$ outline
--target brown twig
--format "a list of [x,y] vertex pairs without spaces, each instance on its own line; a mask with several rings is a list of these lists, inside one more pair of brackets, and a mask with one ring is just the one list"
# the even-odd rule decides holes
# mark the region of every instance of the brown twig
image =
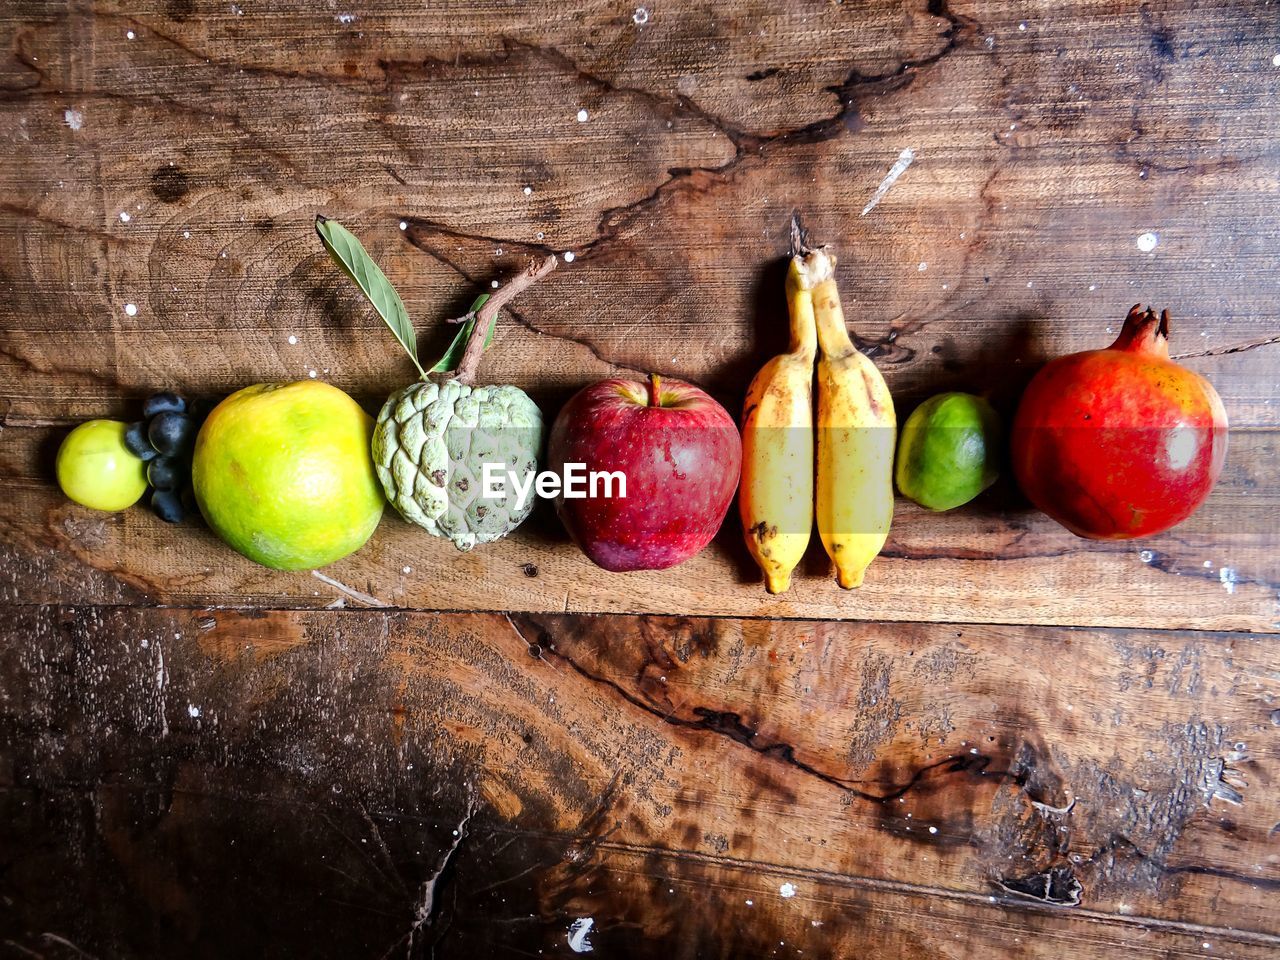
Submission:
[[465,346],[462,358],[452,378],[469,386],[474,380],[489,331],[502,307],[516,296],[552,271],[559,264],[556,255],[548,255],[543,261],[530,263],[527,267],[490,296],[475,315],[475,324]]
[[810,252],[807,232],[801,224],[798,211],[794,211],[790,223],[790,252],[793,257],[802,256]]

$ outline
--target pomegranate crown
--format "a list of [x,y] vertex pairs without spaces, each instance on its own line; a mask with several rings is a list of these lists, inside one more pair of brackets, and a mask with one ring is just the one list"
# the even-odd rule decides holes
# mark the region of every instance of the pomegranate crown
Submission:
[[1169,316],[1168,310],[1162,310],[1158,317],[1153,307],[1136,304],[1129,311],[1119,336],[1112,345],[1112,349],[1149,353],[1168,358]]

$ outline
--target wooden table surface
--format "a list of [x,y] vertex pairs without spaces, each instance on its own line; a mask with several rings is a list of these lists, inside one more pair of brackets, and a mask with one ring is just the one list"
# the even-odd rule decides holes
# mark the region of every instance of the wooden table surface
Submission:
[[[16,957],[624,957],[1280,956],[1280,457],[1280,8],[1265,2],[869,2],[423,3],[416,0],[20,0],[0,9],[0,482],[0,955]],[[737,410],[751,374],[786,341],[781,279],[791,213],[842,254],[838,272],[853,333],[883,368],[901,410],[942,389],[986,390],[1005,414],[1046,357],[1108,343],[1133,302],[1171,309],[1174,353],[1218,385],[1233,423],[1229,462],[1209,503],[1180,529],[1136,544],[1076,540],[1001,483],[968,507],[938,517],[901,500],[888,546],[857,593],[837,590],[817,549],[788,595],[766,596],[731,520],[706,552],[671,572],[607,575],[574,550],[545,505],[509,540],[462,555],[389,513],[366,549],[316,574],[268,572],[235,554],[198,523],[166,527],[142,509],[100,515],[70,504],[52,481],[52,453],[71,424],[96,415],[135,419],[141,397],[159,388],[212,397],[254,382],[317,376],[350,392],[370,409],[412,378],[409,363],[315,240],[318,211],[359,232],[402,292],[430,354],[474,293],[540,251],[575,254],[504,316],[481,376],[525,387],[550,414],[579,386],[609,373],[651,371],[694,381]],[[905,149],[915,160],[872,210],[862,211]]]

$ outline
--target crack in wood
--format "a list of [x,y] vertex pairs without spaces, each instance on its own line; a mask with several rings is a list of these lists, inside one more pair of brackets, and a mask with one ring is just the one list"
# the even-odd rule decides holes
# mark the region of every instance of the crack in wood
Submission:
[[407,956],[412,960],[417,936],[424,926],[428,927],[435,923],[439,914],[438,887],[467,835],[467,828],[476,811],[475,799],[469,797],[464,814],[454,829],[452,843],[445,851],[435,871],[421,886],[421,899],[415,913],[414,922],[406,936],[407,942]]
[[994,783],[1003,778],[1008,771],[988,769],[991,758],[980,753],[951,755],[916,768],[905,782],[882,793],[867,792],[858,787],[867,781],[841,778],[825,772],[798,758],[792,745],[784,742],[765,742],[758,739],[756,732],[744,724],[740,714],[732,711],[719,711],[700,706],[690,708],[698,720],[690,720],[655,708],[637,696],[628,692],[617,682],[590,672],[571,657],[557,650],[549,635],[541,645],[543,649],[566,664],[577,673],[592,683],[610,688],[627,702],[671,726],[710,733],[730,740],[766,758],[796,769],[855,798],[882,805],[902,798],[930,773],[941,770],[946,773],[970,773],[982,777],[991,777]]
[[[506,246],[523,253],[549,255],[555,252],[549,245],[524,243],[459,232],[427,220],[404,214],[401,219],[409,225],[405,232],[406,237],[413,246],[456,273],[473,286],[481,286],[481,278],[474,275],[439,249],[425,241],[425,237],[433,234],[475,242],[487,242]],[[608,357],[588,340],[563,334],[548,333],[509,305],[505,309],[506,314],[519,325],[535,335],[581,347],[595,359],[616,371],[644,375],[644,371],[624,365]],[[660,374],[663,370],[654,370]]]
[[97,956],[83,949],[76,944],[65,937],[52,932],[45,932],[39,935],[39,940],[62,946],[72,951],[76,956],[81,957],[88,958],[88,960],[97,960]]
[[[870,876],[855,876],[771,861],[729,856],[675,847],[654,847],[615,841],[602,844],[603,848],[636,855],[668,857],[674,860],[714,864],[745,871],[768,872],[854,888],[922,894],[927,897],[971,903],[975,906],[989,906],[994,903],[998,909],[1010,907],[1029,913],[1058,912],[1059,906],[1034,898],[1014,897],[1002,901],[985,894]],[[1280,946],[1280,936],[1264,932],[1150,916],[1111,913],[1079,905],[1070,914],[1093,921],[1123,926],[1138,925],[1141,929],[1158,928],[1198,937],[1217,936],[1223,939],[1269,946]]]
[[[595,236],[584,244],[574,245],[575,258],[582,260],[598,257],[619,240],[628,225],[665,202],[668,195],[685,188],[704,193],[711,185],[696,182],[699,175],[714,179],[716,184],[727,182],[752,158],[765,158],[770,149],[825,141],[860,128],[857,106],[863,90],[897,91],[910,85],[915,73],[937,63],[959,47],[966,34],[969,21],[950,11],[945,3],[931,1],[930,12],[949,21],[941,49],[922,58],[905,60],[895,69],[879,75],[865,75],[851,67],[842,83],[823,89],[837,97],[840,106],[833,115],[798,127],[763,133],[744,129],[698,105],[693,99],[680,93],[672,100],[644,89],[615,84],[584,69],[571,57],[553,46],[532,44],[505,36],[499,57],[506,60],[513,50],[521,50],[575,73],[579,79],[607,93],[636,95],[648,100],[670,115],[704,122],[733,143],[735,155],[717,167],[669,167],[668,176],[639,200],[605,209],[598,218]],[[459,240],[496,245],[545,254],[556,252],[549,246],[461,230],[404,213],[400,218],[410,225],[406,233],[410,243],[473,283],[477,281],[440,250],[424,242],[424,231]],[[570,342],[587,349],[594,358],[616,369],[639,372],[613,359],[588,340],[548,332],[511,310],[516,321],[536,334]],[[900,331],[893,331],[881,341],[856,339],[861,352],[888,362],[904,362],[914,357],[914,351],[894,350],[893,345]],[[412,63],[383,61],[382,66],[388,77],[403,75],[406,71],[439,68],[437,60]],[[488,64],[494,58],[474,58],[469,65]],[[403,183],[403,177],[389,168],[390,175]]]
[[1180,875],[1203,875],[1270,890],[1280,890],[1280,878],[1252,875],[1211,865],[1193,864],[1171,865],[1163,858],[1143,850],[1137,843],[1127,836],[1118,833],[1113,835],[1082,863],[1091,865],[1113,854],[1119,849],[1127,850],[1130,854],[1163,875],[1174,877]]
[[996,888],[1012,896],[1056,906],[1078,906],[1081,902],[1083,888],[1070,866],[1065,865],[1052,868],[1046,871],[1016,878],[999,879],[993,882]]
[[41,213],[36,210],[16,204],[10,201],[0,201],[0,211],[6,212],[18,217],[47,225],[57,229],[88,236],[106,243],[125,247],[139,245],[142,241],[127,237],[123,237],[86,225],[70,223]]

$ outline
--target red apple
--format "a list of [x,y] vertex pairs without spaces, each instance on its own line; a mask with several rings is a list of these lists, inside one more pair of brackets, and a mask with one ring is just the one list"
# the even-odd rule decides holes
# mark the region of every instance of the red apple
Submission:
[[620,472],[625,478],[625,497],[618,497],[618,483],[608,497],[603,482],[597,483],[594,496],[569,497],[563,489],[556,498],[557,512],[571,536],[592,561],[611,572],[667,568],[691,558],[710,542],[724,519],[738,485],[741,462],[741,439],[733,419],[721,405],[695,386],[651,375],[648,384],[626,379],[606,379],[582,389],[563,407],[550,432],[548,468],[563,477],[566,464],[584,464],[586,474]]

